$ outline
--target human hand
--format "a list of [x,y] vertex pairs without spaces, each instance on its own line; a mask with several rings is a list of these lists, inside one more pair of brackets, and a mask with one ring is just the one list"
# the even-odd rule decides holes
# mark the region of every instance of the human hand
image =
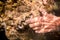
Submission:
[[45,22],[44,21],[42,17],[38,16],[38,17],[31,18],[25,21],[28,23],[29,23],[30,29],[31,27],[34,31],[35,30],[36,33],[45,33],[50,32],[55,30],[56,31],[58,25],[60,25],[60,18],[58,17],[52,18],[51,21]]

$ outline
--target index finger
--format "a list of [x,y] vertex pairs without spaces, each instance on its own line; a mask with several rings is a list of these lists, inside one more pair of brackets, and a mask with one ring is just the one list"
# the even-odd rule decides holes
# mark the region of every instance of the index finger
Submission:
[[33,23],[37,22],[41,19],[39,15],[38,17],[31,18],[27,20],[26,19],[26,23]]

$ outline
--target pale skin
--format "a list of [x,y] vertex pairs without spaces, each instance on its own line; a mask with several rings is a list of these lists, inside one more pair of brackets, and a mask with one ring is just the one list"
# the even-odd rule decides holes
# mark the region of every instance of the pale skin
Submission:
[[53,31],[56,31],[56,27],[57,29],[59,25],[60,27],[60,17],[56,17],[55,15],[47,14],[46,17],[46,19],[43,17],[38,16],[33,18],[31,18],[25,21],[29,24],[30,28],[33,28],[31,29],[35,30],[36,33],[45,33]]
[[[31,29],[32,28],[33,30],[35,30],[36,33],[47,33],[47,32],[55,31],[58,30],[59,31],[59,26],[60,26],[60,17],[58,17],[54,15],[51,12],[49,14],[47,8],[45,8],[45,6],[43,4],[45,4],[45,5],[49,5],[51,7],[50,10],[51,8],[54,8],[50,5],[50,3],[49,3],[51,1],[52,4],[52,1],[53,1],[54,4],[54,0],[44,0],[42,2],[40,1],[40,3],[42,5],[39,9],[39,10],[42,13],[43,16],[36,16],[36,17],[32,17],[30,19],[26,20],[26,23],[28,23]],[[42,4],[42,3],[44,3]]]
[[[49,12],[48,8],[50,8],[52,11],[53,7],[54,6],[52,6],[54,2],[54,0],[40,0],[39,2],[41,6],[41,7],[36,8],[38,7],[36,7],[35,11],[37,9],[38,10],[42,13],[39,13],[43,15],[41,17],[41,15],[34,17],[29,18],[31,19],[26,20],[26,23],[28,23],[31,29],[32,27],[33,31],[34,29],[36,33],[45,33],[53,31],[55,31],[59,28],[60,24],[60,17],[58,17],[54,15],[50,12],[49,14],[48,10]],[[48,5],[50,7],[47,8],[43,5]],[[50,3],[51,3],[51,4],[50,5]],[[32,9],[32,11],[33,11],[33,10]]]

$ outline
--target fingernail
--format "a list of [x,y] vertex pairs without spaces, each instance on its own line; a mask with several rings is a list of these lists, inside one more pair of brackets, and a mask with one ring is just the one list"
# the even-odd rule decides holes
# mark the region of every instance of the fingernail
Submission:
[[33,28],[33,25],[31,24],[29,24],[30,28]]
[[38,33],[38,31],[34,31],[37,33]]
[[37,30],[38,28],[39,27],[35,27],[34,29],[33,27],[33,30]]

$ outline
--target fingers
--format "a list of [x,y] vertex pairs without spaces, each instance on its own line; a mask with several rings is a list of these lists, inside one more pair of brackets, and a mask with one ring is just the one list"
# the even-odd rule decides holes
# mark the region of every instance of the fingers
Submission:
[[38,26],[40,27],[33,27],[33,31],[34,29],[36,33],[45,33],[50,32],[54,30],[54,28],[47,26],[41,27],[43,26]]
[[37,30],[34,32],[39,33],[45,33],[50,32],[54,29],[40,29],[42,30]]
[[[29,18],[31,19],[26,20],[26,23],[28,23],[31,29],[32,27],[33,31],[34,29],[36,33],[45,33],[50,32],[55,30],[55,24],[51,23],[47,23],[47,24],[42,21],[41,18],[43,17],[38,16],[40,17]],[[43,25],[44,23],[44,27]],[[60,21],[59,20],[59,22],[60,22]]]
[[26,23],[34,23],[40,21],[41,17],[40,19],[40,16],[32,18],[31,18],[27,20],[26,19]]
[[41,26],[40,22],[35,22],[37,23],[29,24],[29,25],[31,28]]
[[33,30],[40,30],[40,27],[34,27]]
[[45,27],[38,29],[40,30],[35,30],[36,33],[45,33],[50,32],[55,30],[55,27],[53,26],[49,27],[51,26],[43,26]]

